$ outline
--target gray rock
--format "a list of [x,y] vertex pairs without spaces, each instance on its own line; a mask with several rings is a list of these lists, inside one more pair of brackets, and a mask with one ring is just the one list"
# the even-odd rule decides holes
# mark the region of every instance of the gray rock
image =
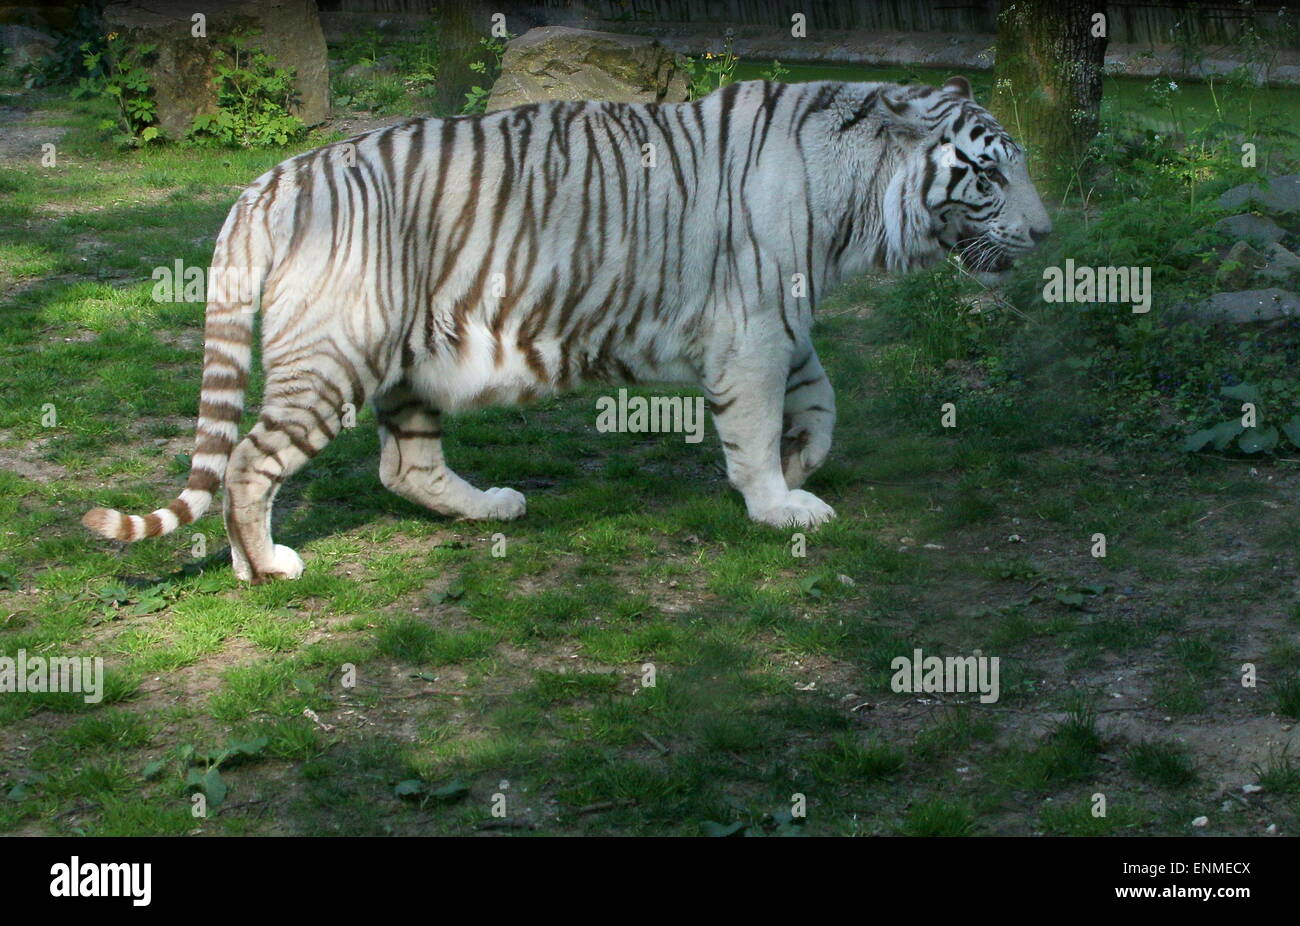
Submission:
[[1203,320],[1238,324],[1273,321],[1281,319],[1300,317],[1300,295],[1276,288],[1218,293],[1195,309],[1196,316]]
[[1300,257],[1279,244],[1273,243],[1265,248],[1263,255],[1266,259],[1266,265],[1259,271],[1262,276],[1275,281],[1285,282],[1300,273]]
[[1300,174],[1292,174],[1272,178],[1265,187],[1255,184],[1242,184],[1230,189],[1220,196],[1217,204],[1223,208],[1237,209],[1250,204],[1256,204],[1263,211],[1274,214],[1293,212],[1300,212]]
[[530,30],[507,45],[500,75],[494,84],[486,108],[490,112],[518,105],[549,100],[598,100],[616,102],[669,103],[686,101],[689,83],[684,61],[651,38],[589,31],[562,26],[549,26]]
[[131,41],[156,44],[157,57],[150,69],[160,128],[170,138],[184,137],[197,115],[215,112],[214,53],[219,41],[238,27],[254,33],[249,43],[267,54],[278,66],[292,69],[299,102],[293,111],[308,127],[324,121],[329,116],[329,88],[326,48],[314,0],[207,0],[199,7],[206,17],[206,38],[191,36],[191,16],[196,12],[193,0],[154,0],[146,5],[132,0],[109,0],[103,15],[107,30],[124,33]]
[[1215,223],[1214,228],[1223,232],[1232,238],[1244,240],[1256,246],[1262,246],[1281,240],[1286,231],[1270,218],[1249,214],[1243,214],[1226,217]]
[[22,69],[39,64],[52,57],[58,44],[58,39],[42,31],[22,25],[0,25],[0,46],[8,52],[7,59],[8,65],[15,68]]

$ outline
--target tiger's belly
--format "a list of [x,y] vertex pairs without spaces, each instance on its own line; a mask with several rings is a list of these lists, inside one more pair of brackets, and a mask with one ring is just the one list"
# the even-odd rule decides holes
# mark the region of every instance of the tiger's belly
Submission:
[[689,364],[674,354],[674,338],[661,336],[651,345],[562,342],[555,338],[520,339],[517,330],[502,331],[498,338],[484,323],[468,323],[459,349],[446,349],[417,359],[405,375],[417,393],[436,408],[451,412],[488,406],[518,404],[594,382],[623,383],[647,382],[694,383],[697,377]]

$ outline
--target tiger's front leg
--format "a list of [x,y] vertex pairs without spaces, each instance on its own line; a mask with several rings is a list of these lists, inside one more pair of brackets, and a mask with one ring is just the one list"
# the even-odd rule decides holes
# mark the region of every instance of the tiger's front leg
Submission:
[[724,450],[729,482],[743,494],[750,519],[777,527],[814,527],[835,517],[831,507],[811,493],[788,486],[782,464],[782,434],[790,354],[763,344],[727,353],[726,365],[705,380],[705,388]]

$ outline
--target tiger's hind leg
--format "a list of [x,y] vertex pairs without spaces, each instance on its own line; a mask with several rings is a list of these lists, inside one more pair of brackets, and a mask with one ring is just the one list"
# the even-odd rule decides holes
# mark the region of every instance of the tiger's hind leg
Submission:
[[782,468],[787,488],[799,489],[808,477],[823,464],[829,452],[836,415],[834,393],[816,352],[810,349],[806,357],[792,366],[786,382],[781,445]]
[[304,565],[295,550],[274,543],[271,536],[271,516],[273,501],[283,483],[319,452],[340,432],[346,404],[361,397],[346,397],[333,382],[347,381],[347,377],[331,378],[319,372],[300,373],[338,366],[324,359],[313,365],[298,364],[294,369],[268,371],[263,407],[258,422],[232,452],[225,479],[226,488],[223,507],[235,574],[239,579],[256,583],[275,578],[294,579],[301,575]]
[[446,464],[441,447],[441,414],[402,383],[375,398],[381,446],[380,478],[385,487],[406,499],[441,514],[464,519],[489,520],[512,520],[523,516],[526,511],[525,497],[515,489],[495,487],[479,490],[452,471]]

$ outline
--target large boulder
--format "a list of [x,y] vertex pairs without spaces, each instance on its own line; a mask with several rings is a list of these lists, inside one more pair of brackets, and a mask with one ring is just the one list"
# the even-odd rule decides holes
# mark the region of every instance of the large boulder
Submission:
[[[150,69],[160,128],[170,138],[184,137],[197,115],[215,112],[214,51],[238,31],[250,35],[249,44],[267,54],[278,66],[293,69],[299,102],[293,113],[309,126],[322,122],[329,117],[329,86],[326,49],[315,0],[208,0],[196,6],[192,0],[158,0],[144,5],[132,0],[112,0],[103,10],[106,29],[124,34],[130,41],[155,45],[158,53]],[[206,37],[194,37],[192,18],[199,11],[206,17]]]
[[1247,205],[1253,205],[1270,214],[1278,214],[1300,212],[1300,173],[1271,178],[1264,187],[1254,184],[1241,184],[1228,190],[1220,196],[1218,203],[1222,208],[1237,209]]
[[1270,322],[1300,317],[1300,296],[1277,288],[1217,293],[1195,309],[1195,314],[1204,321],[1242,324],[1257,322]]
[[1271,280],[1282,282],[1286,282],[1296,278],[1300,278],[1300,257],[1278,243],[1270,243],[1264,250],[1263,255],[1267,261],[1260,272],[1263,276]]
[[595,100],[616,102],[671,103],[686,101],[690,83],[683,59],[664,48],[657,40],[647,37],[597,32],[562,26],[536,27],[508,44],[502,63],[502,70],[493,87],[486,108],[491,111],[547,100]]
[[1285,235],[1285,231],[1272,219],[1247,213],[1223,218],[1216,222],[1214,227],[1235,239],[1241,239],[1257,246],[1261,246],[1280,241]]

